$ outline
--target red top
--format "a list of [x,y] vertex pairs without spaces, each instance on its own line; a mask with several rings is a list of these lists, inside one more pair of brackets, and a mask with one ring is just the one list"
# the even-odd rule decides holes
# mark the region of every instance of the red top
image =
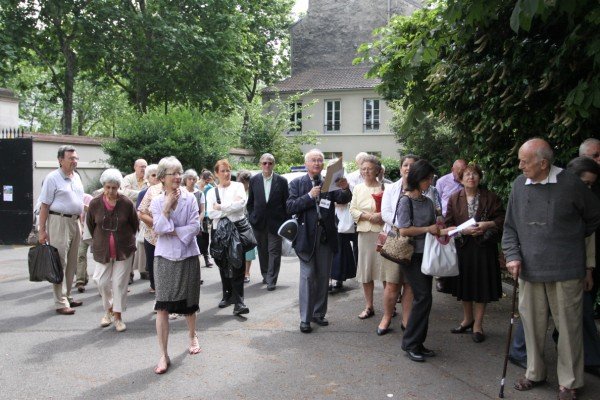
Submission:
[[[116,244],[113,232],[109,232],[109,254],[111,259],[116,259],[117,257]],[[111,205],[108,201],[105,196],[102,196],[104,205],[107,210],[111,212],[114,210],[115,206]]]

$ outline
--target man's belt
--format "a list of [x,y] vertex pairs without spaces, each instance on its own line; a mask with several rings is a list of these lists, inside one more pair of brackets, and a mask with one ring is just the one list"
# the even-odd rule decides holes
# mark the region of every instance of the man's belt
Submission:
[[53,211],[49,211],[49,214],[56,215],[63,217],[71,218],[75,217],[79,217],[78,215],[68,214],[61,213]]

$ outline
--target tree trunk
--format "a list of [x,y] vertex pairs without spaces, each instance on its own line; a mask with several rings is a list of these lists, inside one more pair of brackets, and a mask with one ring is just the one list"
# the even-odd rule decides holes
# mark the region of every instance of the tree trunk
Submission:
[[76,73],[76,56],[67,42],[64,46],[63,51],[65,58],[64,88],[63,105],[63,120],[62,133],[66,135],[72,135],[73,105],[73,100],[74,84]]

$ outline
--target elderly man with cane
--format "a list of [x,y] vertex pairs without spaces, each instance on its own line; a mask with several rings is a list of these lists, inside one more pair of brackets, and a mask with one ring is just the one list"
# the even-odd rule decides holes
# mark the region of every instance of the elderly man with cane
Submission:
[[544,345],[549,311],[552,315],[554,322],[561,333],[557,344],[558,360],[559,399],[576,399],[576,390],[583,386],[582,300],[585,271],[585,237],[593,233],[600,224],[600,204],[593,194],[574,174],[552,165],[554,156],[551,147],[546,141],[537,138],[526,141],[519,150],[519,168],[524,173],[514,181],[507,208],[502,245],[509,272],[515,277],[519,276],[519,310],[524,328],[527,351],[527,368],[525,376],[515,383],[514,388],[521,391],[529,390],[545,382],[547,373],[544,361]]

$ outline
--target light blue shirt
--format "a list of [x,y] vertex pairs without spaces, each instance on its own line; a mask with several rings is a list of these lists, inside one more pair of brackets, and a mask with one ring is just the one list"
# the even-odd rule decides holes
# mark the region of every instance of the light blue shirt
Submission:
[[271,188],[272,183],[273,179],[273,172],[268,178],[263,175],[262,174],[264,187],[265,195],[265,201],[268,202]]
[[55,212],[64,214],[79,215],[83,213],[83,201],[84,189],[79,175],[75,173],[70,177],[66,176],[62,170],[59,168],[47,175],[43,183],[39,201],[49,206],[49,210]]

